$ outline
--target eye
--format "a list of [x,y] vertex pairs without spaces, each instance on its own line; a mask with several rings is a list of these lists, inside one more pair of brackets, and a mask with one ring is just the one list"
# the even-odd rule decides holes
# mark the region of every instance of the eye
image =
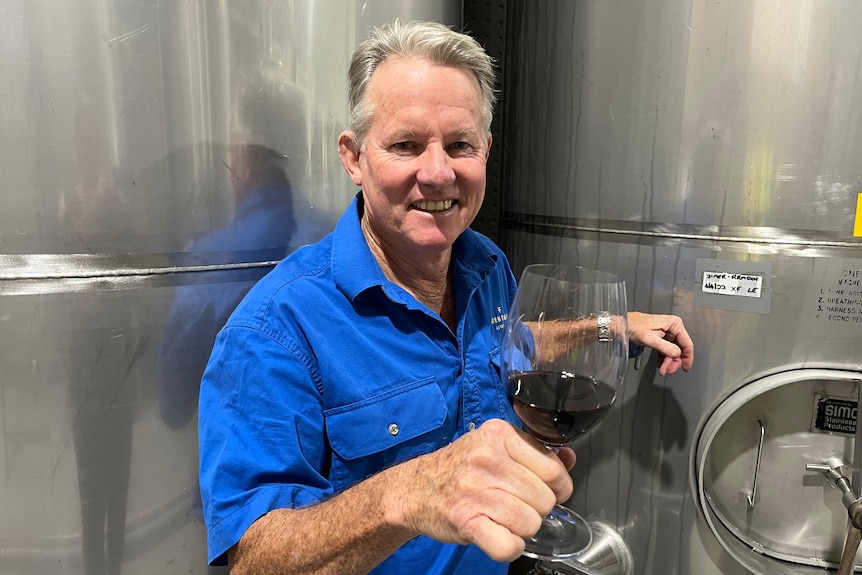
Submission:
[[403,141],[398,141],[392,144],[390,148],[395,154],[416,154],[421,153],[422,145],[415,141],[411,140],[407,140]]
[[457,154],[461,154],[472,151],[473,147],[471,143],[466,141],[458,141],[453,143],[449,147],[450,151]]

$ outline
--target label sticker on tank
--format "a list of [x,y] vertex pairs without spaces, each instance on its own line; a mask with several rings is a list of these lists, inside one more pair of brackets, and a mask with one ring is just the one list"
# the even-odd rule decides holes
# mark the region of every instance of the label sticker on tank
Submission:
[[815,406],[812,424],[812,431],[855,435],[856,421],[858,410],[856,399],[844,398],[815,394]]
[[771,261],[740,261],[725,259],[697,258],[693,283],[693,303],[697,306],[718,309],[766,314],[770,313],[772,289]]
[[759,275],[752,275],[733,273],[709,271],[704,271],[703,277],[702,290],[707,293],[735,296],[759,298],[761,295],[763,277]]

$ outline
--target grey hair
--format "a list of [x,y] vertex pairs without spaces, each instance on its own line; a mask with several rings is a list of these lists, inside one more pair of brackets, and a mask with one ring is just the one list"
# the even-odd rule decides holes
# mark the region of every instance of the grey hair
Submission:
[[366,96],[371,77],[378,66],[392,55],[408,58],[422,57],[436,64],[464,69],[474,74],[480,87],[482,99],[481,114],[484,128],[489,134],[493,110],[496,101],[494,64],[492,59],[475,39],[437,22],[416,21],[405,23],[396,20],[390,23],[372,29],[369,38],[359,44],[353,54],[348,73],[349,129],[354,132],[357,143],[362,147],[370,125],[373,109]]

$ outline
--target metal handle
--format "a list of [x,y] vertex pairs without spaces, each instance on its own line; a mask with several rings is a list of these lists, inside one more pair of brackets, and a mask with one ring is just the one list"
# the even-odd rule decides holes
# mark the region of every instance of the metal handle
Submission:
[[862,501],[853,490],[849,479],[842,474],[843,462],[837,458],[831,458],[829,462],[821,464],[806,464],[806,470],[818,471],[822,472],[831,485],[838,488],[842,493],[842,502],[847,509],[850,521],[838,569],[837,575],[849,575],[856,571],[854,563],[857,550],[862,540]]
[[760,428],[760,435],[756,461],[755,471],[754,476],[752,489],[750,494],[747,498],[748,505],[750,509],[753,509],[755,505],[755,501],[758,479],[762,456],[763,446],[765,434],[765,426],[762,420],[758,418],[756,421]]
[[[852,519],[859,505],[855,506],[851,513],[851,505],[860,501],[860,499],[853,489],[850,479],[843,474],[843,469],[845,464],[840,458],[830,458],[830,460],[822,464],[810,463],[805,465],[806,470],[822,472],[830,485],[838,489],[842,494],[842,502],[850,514]],[[857,521],[862,520],[860,517]]]

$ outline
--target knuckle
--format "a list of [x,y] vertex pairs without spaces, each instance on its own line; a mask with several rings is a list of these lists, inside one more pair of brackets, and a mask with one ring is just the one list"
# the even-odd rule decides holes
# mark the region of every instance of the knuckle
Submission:
[[[544,493],[539,502],[537,502],[536,509],[539,515],[539,524],[541,524],[541,518],[551,512],[556,504],[565,500],[566,499],[560,499],[553,491],[549,490]],[[536,531],[538,531],[539,525],[536,526]]]
[[531,537],[538,532],[542,525],[542,518],[550,512],[553,507],[553,505],[545,511],[541,511],[538,513],[534,513],[529,516],[523,521],[518,524],[522,526],[522,528],[518,533],[518,535],[524,538]]
[[540,471],[541,475],[540,477],[544,482],[552,485],[565,482],[568,477],[568,473],[561,461],[555,456],[550,456],[545,459]]
[[500,562],[509,562],[518,558],[524,552],[525,544],[523,538],[515,536],[503,538],[496,541],[494,546],[488,550],[488,555],[494,560]]
[[556,503],[552,494],[546,493],[540,497],[541,501],[523,501],[513,506],[504,514],[498,518],[498,522],[502,524],[512,533],[522,538],[531,537],[537,533],[542,525],[543,519],[553,508]]
[[483,443],[476,446],[468,453],[467,458],[469,465],[481,468],[487,468],[499,461],[499,451],[489,444]]
[[480,426],[479,429],[483,434],[489,434],[492,436],[499,436],[505,434],[511,426],[502,420],[498,419],[490,419]]
[[475,529],[474,526],[478,519],[476,514],[462,505],[454,505],[447,511],[448,521],[454,528],[458,532],[466,534],[469,538]]

